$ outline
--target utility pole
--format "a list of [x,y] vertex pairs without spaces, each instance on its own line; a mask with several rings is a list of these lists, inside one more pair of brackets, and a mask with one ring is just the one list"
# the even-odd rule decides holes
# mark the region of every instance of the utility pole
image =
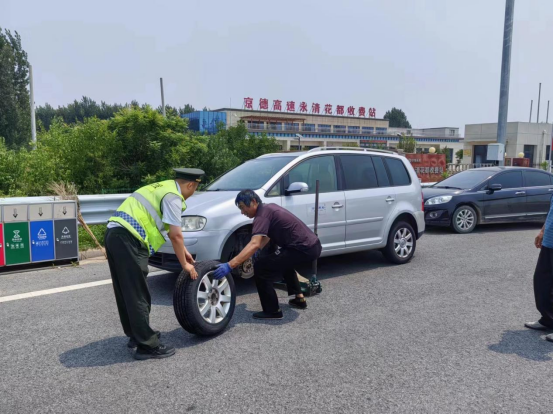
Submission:
[[531,123],[532,114],[533,100],[531,100],[530,113],[529,119],[529,123]]
[[160,78],[161,97],[162,105],[162,114],[165,119],[166,117],[166,111],[164,97],[163,80],[164,79]]
[[36,125],[35,110],[34,91],[33,78],[32,69],[32,65],[29,65],[30,92],[30,100],[31,122],[31,129],[32,137],[33,149],[36,149],[37,142],[36,133]]
[[541,83],[539,83],[539,94],[538,98],[537,115],[537,123],[539,123],[539,112],[540,108],[541,92]]
[[549,111],[549,105],[550,101],[548,100],[547,108],[546,123],[548,123]]
[[[506,142],[506,129],[508,108],[510,73],[511,52],[512,40],[513,22],[514,6],[515,0],[506,0],[503,46],[501,72],[500,92],[498,118],[497,142],[505,146]],[[504,156],[499,162],[499,166],[504,166]]]

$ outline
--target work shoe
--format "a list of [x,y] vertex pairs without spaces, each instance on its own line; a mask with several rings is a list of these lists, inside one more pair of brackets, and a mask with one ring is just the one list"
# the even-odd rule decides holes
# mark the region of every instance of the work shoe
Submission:
[[147,348],[149,349],[138,347],[134,357],[137,360],[160,359],[169,357],[175,354],[175,348],[161,344],[155,348]]
[[289,301],[289,305],[294,308],[302,309],[306,309],[307,307],[307,303],[305,298],[295,298],[290,300]]
[[[137,344],[134,338],[131,337],[128,342],[127,345],[127,347],[132,349],[137,347]],[[157,334],[158,339],[160,339],[161,335],[160,331],[155,331],[156,336]]]
[[253,318],[256,319],[261,319],[272,320],[283,319],[283,314],[281,310],[278,311],[274,313],[258,312],[253,314]]
[[552,330],[552,328],[543,325],[538,321],[534,321],[536,322],[528,322],[523,325],[526,327],[535,330],[542,330],[540,331],[547,330]]

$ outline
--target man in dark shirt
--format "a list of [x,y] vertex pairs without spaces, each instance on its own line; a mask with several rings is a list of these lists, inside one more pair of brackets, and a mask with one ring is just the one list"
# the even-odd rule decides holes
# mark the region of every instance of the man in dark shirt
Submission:
[[[236,198],[235,203],[240,209],[242,214],[250,218],[254,218],[251,241],[239,254],[228,263],[219,265],[213,274],[215,278],[221,278],[254,255],[254,275],[263,311],[254,314],[253,318],[264,319],[281,319],[283,315],[280,308],[277,295],[273,287],[273,283],[285,279],[289,294],[296,297],[288,302],[293,307],[304,309],[308,307],[301,290],[296,271],[299,264],[311,262],[319,257],[322,250],[320,242],[316,235],[299,219],[287,210],[275,204],[263,204],[257,194],[251,190],[242,190]],[[268,255],[263,255],[256,259],[259,250],[263,249],[270,240],[277,248]]]

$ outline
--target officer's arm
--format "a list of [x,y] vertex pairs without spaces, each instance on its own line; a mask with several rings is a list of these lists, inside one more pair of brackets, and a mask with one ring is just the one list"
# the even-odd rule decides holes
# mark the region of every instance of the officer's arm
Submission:
[[197,275],[192,264],[189,264],[186,259],[185,252],[184,240],[182,234],[182,229],[180,226],[170,225],[170,229],[168,235],[173,247],[175,253],[183,269],[190,273],[192,279],[196,279]]
[[253,256],[257,250],[265,246],[269,240],[269,238],[265,236],[261,235],[254,235],[244,249],[234,258],[229,262],[230,267],[234,269],[235,268]]

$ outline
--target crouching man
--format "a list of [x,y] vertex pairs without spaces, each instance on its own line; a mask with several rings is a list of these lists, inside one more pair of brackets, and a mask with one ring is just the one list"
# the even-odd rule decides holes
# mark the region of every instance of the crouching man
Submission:
[[[257,319],[282,319],[283,314],[279,306],[278,298],[273,283],[284,279],[287,285],[289,295],[296,295],[289,302],[290,306],[302,309],[307,308],[307,303],[302,293],[296,272],[298,266],[305,263],[310,263],[320,256],[322,249],[319,239],[301,220],[287,210],[275,204],[264,204],[256,193],[251,190],[243,190],[237,195],[235,203],[243,215],[254,219],[251,242],[234,258],[226,264],[221,264],[214,272],[214,278],[221,279],[248,259],[254,256],[254,276],[263,312],[254,313],[253,317]],[[267,255],[259,256],[259,250],[263,249],[269,241],[278,246],[276,250]]]

